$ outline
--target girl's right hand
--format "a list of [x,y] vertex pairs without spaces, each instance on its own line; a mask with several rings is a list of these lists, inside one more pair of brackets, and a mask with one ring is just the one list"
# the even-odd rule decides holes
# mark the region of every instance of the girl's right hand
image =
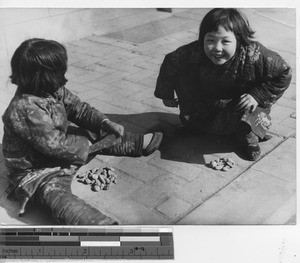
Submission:
[[246,110],[250,110],[250,112],[254,112],[256,109],[258,105],[258,102],[249,94],[243,94],[240,98],[240,100],[237,105],[237,110],[241,112],[245,112]]
[[178,107],[179,103],[178,104],[178,99],[170,99],[166,100],[162,100],[164,105],[167,107]]
[[116,123],[109,120],[108,120],[103,123],[103,130],[109,134],[115,134],[117,138],[118,137],[123,136],[124,134],[124,130],[125,132],[124,126],[121,125]]

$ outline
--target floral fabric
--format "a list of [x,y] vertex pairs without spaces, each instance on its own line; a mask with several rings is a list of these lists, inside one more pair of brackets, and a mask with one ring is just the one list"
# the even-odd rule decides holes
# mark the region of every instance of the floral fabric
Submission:
[[24,213],[27,203],[35,193],[41,183],[48,180],[53,177],[74,174],[75,170],[73,164],[76,166],[84,164],[88,158],[89,146],[87,132],[82,129],[69,126],[69,121],[89,130],[100,132],[102,120],[107,117],[86,103],[81,102],[79,98],[64,87],[53,95],[45,94],[21,94],[18,89],[16,93],[2,117],[4,125],[3,148],[4,161],[9,173],[9,179],[11,183],[9,197],[18,199],[21,204],[20,214]]
[[[78,97],[65,88],[60,89],[60,96],[56,98],[49,95],[48,97],[40,97],[30,94],[20,94],[17,92],[4,114],[2,118],[4,125],[3,148],[4,161],[10,173],[13,177],[20,172],[31,169],[74,164],[84,164],[88,157],[89,147],[88,140],[83,130],[72,128],[69,127],[69,121],[79,126],[84,129],[99,133],[101,128],[102,121],[106,116],[90,106],[86,103],[80,101]],[[11,178],[12,180],[16,179],[20,178]]]
[[[85,164],[88,160],[90,151],[89,140],[94,143],[101,139],[102,121],[108,117],[86,103],[80,101],[78,97],[64,87],[53,95],[45,94],[21,94],[18,89],[2,118],[4,124],[3,151],[5,164],[8,169],[10,184],[8,198],[17,199],[21,202],[20,216],[24,213],[27,205],[38,190],[40,202],[51,205],[53,200],[49,197],[56,195],[44,193],[41,189],[62,193],[61,200],[72,202],[64,205],[55,204],[55,209],[50,208],[54,216],[62,223],[76,222],[76,224],[87,223],[87,219],[83,219],[83,214],[93,214],[98,220],[94,218],[92,222],[112,222],[109,218],[103,220],[103,214],[83,202],[71,194],[69,187],[64,184],[63,190],[59,184],[64,181],[66,177],[71,178],[76,173],[78,166]],[[143,138],[142,134],[133,134],[125,132],[124,136],[119,140],[111,138],[111,147],[106,146],[105,141],[95,146],[97,154],[104,154],[138,156],[142,155]],[[75,212],[71,209],[61,215],[60,214],[67,206],[71,208],[77,206],[77,216],[73,221],[68,217],[73,217]],[[87,211],[84,213],[78,211],[82,209]],[[55,181],[55,185],[50,183]],[[79,126],[71,125],[72,123]]]

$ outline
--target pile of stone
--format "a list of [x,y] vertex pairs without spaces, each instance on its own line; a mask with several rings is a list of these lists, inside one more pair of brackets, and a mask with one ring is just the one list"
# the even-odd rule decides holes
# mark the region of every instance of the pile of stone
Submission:
[[221,159],[217,159],[210,162],[210,164],[211,168],[212,168],[216,170],[221,170],[226,172],[227,171],[233,167],[234,165],[234,161],[230,159],[224,158],[219,158]]
[[96,168],[89,170],[84,173],[80,174],[77,175],[78,180],[77,181],[84,184],[90,185],[92,190],[95,191],[106,190],[110,189],[112,183],[116,184],[117,182],[117,176],[116,176],[114,168],[110,167],[105,167],[101,169],[100,168]]

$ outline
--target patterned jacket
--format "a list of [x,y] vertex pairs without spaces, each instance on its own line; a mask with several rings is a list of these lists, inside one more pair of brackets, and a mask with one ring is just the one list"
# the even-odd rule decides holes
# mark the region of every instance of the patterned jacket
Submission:
[[268,49],[258,42],[254,42],[248,46],[240,46],[234,57],[223,65],[219,66],[215,66],[206,56],[198,41],[191,42],[166,55],[160,70],[154,95],[161,99],[174,99],[174,90],[178,96],[180,109],[182,114],[190,114],[196,111],[209,110],[216,101],[220,100],[233,99],[237,100],[242,94],[247,93],[252,95],[262,108],[268,108],[280,98],[288,87],[291,80],[291,68],[277,53]]
[[[55,96],[50,96],[42,97],[29,94],[21,94],[17,91],[14,97],[2,117],[4,125],[3,152],[5,164],[9,171],[11,181],[19,181],[18,175],[35,169],[76,164],[80,165],[85,163],[88,157],[89,146],[87,138],[83,132],[85,129],[99,134],[102,122],[107,117],[86,103],[81,102],[79,98],[63,86]],[[82,129],[72,129],[69,126],[69,121],[77,125]]]

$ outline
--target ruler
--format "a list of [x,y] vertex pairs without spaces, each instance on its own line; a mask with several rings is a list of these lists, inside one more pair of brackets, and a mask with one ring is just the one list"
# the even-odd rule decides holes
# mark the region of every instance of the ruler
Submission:
[[62,259],[66,258],[71,259],[174,259],[173,230],[169,227],[115,227],[99,227],[83,228],[79,227],[65,228],[51,228],[47,227],[31,228],[11,228],[9,227],[0,229],[0,259]]

